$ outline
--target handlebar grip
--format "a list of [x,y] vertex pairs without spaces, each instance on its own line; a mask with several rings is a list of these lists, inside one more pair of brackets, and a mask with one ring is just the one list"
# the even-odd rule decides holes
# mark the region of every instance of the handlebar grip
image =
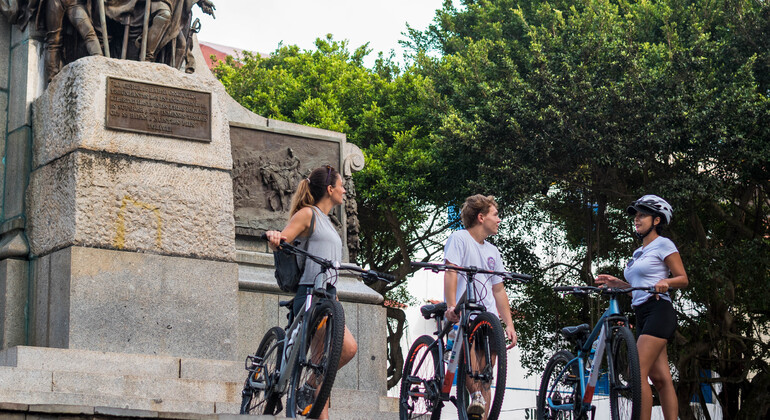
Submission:
[[435,267],[437,265],[434,263],[429,263],[412,261],[410,264],[412,267],[431,268]]
[[260,239],[266,240],[268,239],[266,233],[267,232],[263,232],[260,237],[262,238]]
[[374,271],[374,272],[381,280],[389,282],[392,282],[396,280],[396,277],[390,274]]
[[574,286],[557,286],[553,287],[553,290],[559,292],[570,292],[576,290],[576,287]]
[[532,280],[533,276],[532,275],[516,273],[511,273],[511,276],[515,278],[517,278],[524,281],[528,281]]

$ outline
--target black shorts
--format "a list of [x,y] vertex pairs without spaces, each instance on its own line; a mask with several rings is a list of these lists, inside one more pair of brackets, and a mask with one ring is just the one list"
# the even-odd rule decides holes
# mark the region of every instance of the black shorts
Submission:
[[677,319],[675,311],[671,302],[662,298],[658,299],[651,297],[644,303],[634,308],[636,316],[636,324],[637,336],[648,335],[668,340],[673,338],[677,325]]
[[[299,285],[297,292],[295,295],[293,305],[293,313],[295,317],[301,312],[303,308],[306,301],[307,290],[313,286],[309,285]],[[332,286],[328,286],[327,289],[332,295],[332,296],[336,296],[336,287]]]

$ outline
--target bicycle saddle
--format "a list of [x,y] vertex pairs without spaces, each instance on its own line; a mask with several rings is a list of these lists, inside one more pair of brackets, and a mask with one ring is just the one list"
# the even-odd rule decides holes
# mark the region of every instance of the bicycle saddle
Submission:
[[590,326],[587,324],[582,324],[577,326],[570,326],[562,328],[561,333],[566,339],[570,339],[579,338],[584,336],[590,332]]
[[447,308],[446,302],[441,302],[443,303],[425,305],[420,308],[421,314],[425,319],[429,319],[433,317],[439,317],[443,316]]

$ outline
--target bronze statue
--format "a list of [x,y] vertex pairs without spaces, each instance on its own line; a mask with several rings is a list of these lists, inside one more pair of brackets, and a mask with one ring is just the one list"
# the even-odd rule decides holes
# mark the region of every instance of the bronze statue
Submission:
[[200,21],[192,22],[192,8],[197,4],[204,13],[214,16],[215,5],[210,0],[0,0],[0,11],[10,23],[20,26],[23,31],[29,21],[34,22],[35,28],[43,32],[46,40],[45,64],[47,81],[53,78],[63,65],[87,55],[102,55],[119,57],[123,59],[146,60],[164,63],[179,69],[186,62],[185,71],[190,72],[194,71],[194,62],[191,52],[191,37],[200,29]]

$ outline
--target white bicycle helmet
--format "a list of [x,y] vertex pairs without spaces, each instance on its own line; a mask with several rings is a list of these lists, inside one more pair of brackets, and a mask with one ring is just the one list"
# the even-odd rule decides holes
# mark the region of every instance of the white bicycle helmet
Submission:
[[649,214],[658,215],[663,218],[663,224],[670,224],[673,216],[673,208],[668,202],[656,195],[644,195],[630,205],[627,209],[627,213],[633,216],[638,212]]

